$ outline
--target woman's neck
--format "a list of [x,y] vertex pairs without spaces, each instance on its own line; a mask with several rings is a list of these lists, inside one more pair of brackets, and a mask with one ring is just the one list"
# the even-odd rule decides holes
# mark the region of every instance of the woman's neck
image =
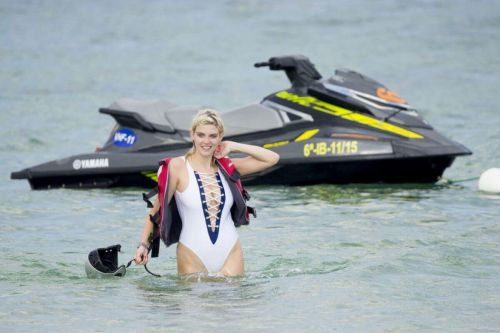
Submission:
[[215,170],[215,165],[213,157],[206,157],[195,153],[195,154],[192,155],[188,157],[188,159],[193,167],[196,171],[203,172],[207,172],[207,173],[216,171]]

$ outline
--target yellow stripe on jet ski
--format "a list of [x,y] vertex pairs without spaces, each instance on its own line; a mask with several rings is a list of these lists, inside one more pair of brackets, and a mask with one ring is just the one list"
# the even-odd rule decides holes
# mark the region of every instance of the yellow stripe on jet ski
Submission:
[[152,171],[143,171],[145,172],[141,172],[141,174],[148,178],[149,178],[156,182],[158,181],[158,177],[156,172]]
[[275,94],[278,97],[304,106],[311,107],[318,111],[343,118],[343,119],[359,123],[385,131],[397,134],[412,139],[423,139],[423,136],[419,134],[394,125],[376,119],[326,102],[322,101],[311,96],[301,96],[290,93],[286,91],[281,91]]
[[[294,140],[295,142],[304,141],[312,137],[317,133],[319,132],[319,129],[312,129],[314,130],[309,130],[304,132],[300,135]],[[291,142],[288,140],[282,140],[284,141],[280,141],[272,143],[264,144],[263,147],[266,148],[270,148],[282,146],[287,144]]]
[[312,129],[314,130],[309,130],[303,133],[295,139],[295,143],[296,142],[304,141],[309,139],[319,132],[319,129]]
[[263,147],[266,148],[271,148],[280,146],[288,144],[290,142],[287,140],[283,140],[285,141],[281,141],[272,143],[264,144]]

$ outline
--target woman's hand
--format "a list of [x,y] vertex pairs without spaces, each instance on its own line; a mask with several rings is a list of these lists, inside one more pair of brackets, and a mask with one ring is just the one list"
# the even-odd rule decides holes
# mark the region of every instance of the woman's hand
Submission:
[[137,249],[136,252],[134,259],[136,265],[143,265],[147,263],[148,259],[148,250],[145,246],[141,244]]
[[233,151],[231,147],[232,142],[230,141],[222,141],[217,147],[214,153],[214,157],[218,159],[224,157],[228,155]]
[[231,159],[241,176],[243,176],[264,170],[274,165],[278,162],[280,157],[277,153],[259,146],[246,144],[230,141],[222,141],[217,147],[214,153],[214,158],[221,158],[233,153],[240,153],[248,156],[240,158],[233,158]]

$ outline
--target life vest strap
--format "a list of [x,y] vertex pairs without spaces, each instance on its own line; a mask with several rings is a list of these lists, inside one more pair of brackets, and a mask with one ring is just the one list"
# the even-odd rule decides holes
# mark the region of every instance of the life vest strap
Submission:
[[158,236],[155,237],[152,235],[150,243],[151,257],[154,258],[159,256],[160,242],[160,237]]
[[153,208],[153,204],[150,199],[156,195],[158,194],[158,188],[156,187],[151,190],[151,191],[147,193],[143,193],[142,195],[143,199],[146,203],[147,204],[147,208]]
[[158,210],[154,215],[151,215],[150,213],[149,218],[151,222],[152,222],[155,227],[158,227],[159,225],[160,214]]
[[150,222],[153,224],[153,231],[150,236],[149,240],[151,253],[151,257],[158,257],[159,253],[160,246],[159,225],[160,215],[158,210],[154,215],[149,215]]
[[253,215],[254,218],[257,218],[257,212],[255,207],[247,206],[247,211],[248,213]]

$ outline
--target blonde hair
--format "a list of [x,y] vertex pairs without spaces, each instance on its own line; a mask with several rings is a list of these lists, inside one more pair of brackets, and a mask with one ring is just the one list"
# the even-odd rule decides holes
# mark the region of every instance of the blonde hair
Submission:
[[216,127],[220,135],[224,135],[224,125],[222,120],[218,112],[214,110],[210,109],[201,109],[192,120],[191,128],[191,132],[194,133],[197,127],[201,125],[212,125]]
[[[191,125],[191,132],[193,135],[199,125],[212,125],[216,127],[220,136],[223,136],[224,132],[224,125],[222,120],[218,112],[214,110],[210,109],[202,109],[193,117]],[[186,154],[186,158],[190,156],[194,153],[195,150],[194,143],[193,146]]]

